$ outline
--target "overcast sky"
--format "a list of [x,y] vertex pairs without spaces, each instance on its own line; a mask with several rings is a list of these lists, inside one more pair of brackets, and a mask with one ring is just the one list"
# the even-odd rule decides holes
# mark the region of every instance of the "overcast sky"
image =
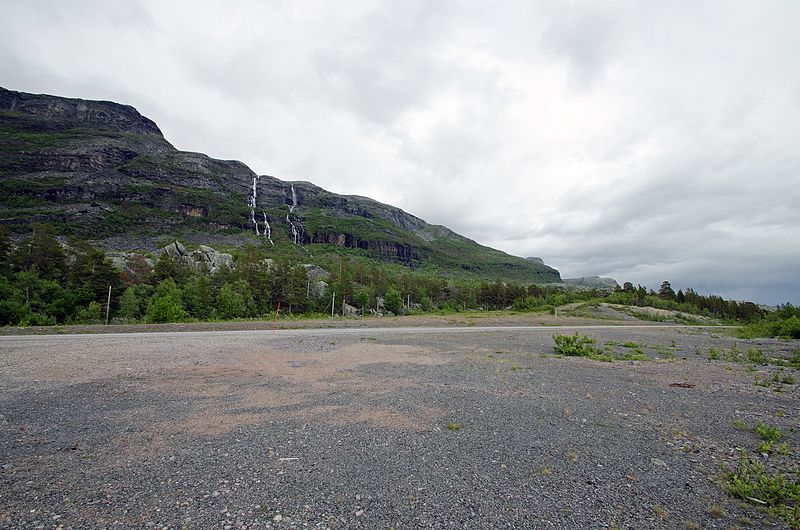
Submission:
[[657,289],[662,280],[735,299],[800,304],[800,1],[699,2],[523,1],[516,2],[376,1],[60,1],[4,0],[0,29],[0,86],[16,90],[128,103],[153,120],[176,147],[245,162],[257,172],[288,180],[308,180],[334,192],[370,196],[481,242],[519,256],[540,256],[565,276],[604,275]]

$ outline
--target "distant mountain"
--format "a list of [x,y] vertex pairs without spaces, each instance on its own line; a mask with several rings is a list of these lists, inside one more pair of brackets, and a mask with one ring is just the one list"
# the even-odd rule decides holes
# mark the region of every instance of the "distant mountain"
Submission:
[[598,289],[613,290],[619,287],[618,283],[612,278],[593,276],[588,277],[568,278],[563,280],[564,284],[578,288],[593,289]]
[[203,154],[176,150],[163,136],[157,125],[130,106],[104,101],[90,101],[16,92],[0,88],[0,222],[19,234],[29,231],[32,222],[53,224],[59,233],[91,240],[106,248],[117,250],[153,250],[168,238],[181,238],[190,243],[235,246],[247,243],[259,243],[277,255],[311,258],[343,253],[454,277],[509,280],[525,283],[560,283],[560,273],[539,260],[526,260],[479,244],[442,226],[432,225],[400,209],[364,197],[337,195],[305,181],[284,181],[268,175],[257,175],[242,162],[213,159]]

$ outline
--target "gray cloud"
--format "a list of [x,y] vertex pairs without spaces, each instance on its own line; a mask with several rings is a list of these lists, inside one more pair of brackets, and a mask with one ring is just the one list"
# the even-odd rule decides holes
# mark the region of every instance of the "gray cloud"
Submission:
[[99,1],[34,2],[6,1],[0,27],[0,67],[3,85],[13,89],[126,102],[155,120],[176,147],[244,161],[260,173],[306,179],[337,192],[372,196],[487,244],[520,255],[539,255],[569,276],[602,274],[655,287],[664,279],[708,292],[766,302],[800,301],[795,275],[800,268],[800,189],[799,185],[800,92],[798,4],[789,1],[647,4],[629,1],[565,3],[553,1],[492,3],[475,0],[436,2],[160,2],[145,0],[112,6]]

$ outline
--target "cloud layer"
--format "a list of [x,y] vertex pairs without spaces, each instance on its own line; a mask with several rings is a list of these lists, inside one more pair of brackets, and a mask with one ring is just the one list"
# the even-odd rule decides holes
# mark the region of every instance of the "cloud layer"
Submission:
[[539,255],[567,276],[599,274],[656,287],[666,278],[675,286],[768,303],[800,302],[800,207],[800,31],[800,4],[791,1],[670,3],[614,2],[424,2],[420,1],[348,2],[121,2],[29,2],[7,1],[0,24],[0,84],[12,89],[129,103],[156,121],[176,147],[244,161],[259,173],[312,181],[333,191],[371,196],[487,244],[518,255]]

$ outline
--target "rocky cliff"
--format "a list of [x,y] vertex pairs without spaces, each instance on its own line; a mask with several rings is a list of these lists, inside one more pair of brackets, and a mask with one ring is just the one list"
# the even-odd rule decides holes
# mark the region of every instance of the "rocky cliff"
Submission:
[[27,232],[32,222],[52,223],[60,233],[88,239],[113,250],[154,249],[167,238],[181,238],[190,242],[229,245],[256,243],[275,249],[275,253],[297,252],[310,256],[344,252],[441,274],[525,282],[560,282],[558,271],[538,261],[529,261],[480,245],[441,226],[432,225],[400,209],[363,197],[337,195],[305,181],[285,181],[271,176],[257,175],[241,162],[214,159],[202,154],[176,150],[163,136],[157,125],[131,107],[111,102],[82,100],[16,92],[0,88],[0,221],[19,233]]

